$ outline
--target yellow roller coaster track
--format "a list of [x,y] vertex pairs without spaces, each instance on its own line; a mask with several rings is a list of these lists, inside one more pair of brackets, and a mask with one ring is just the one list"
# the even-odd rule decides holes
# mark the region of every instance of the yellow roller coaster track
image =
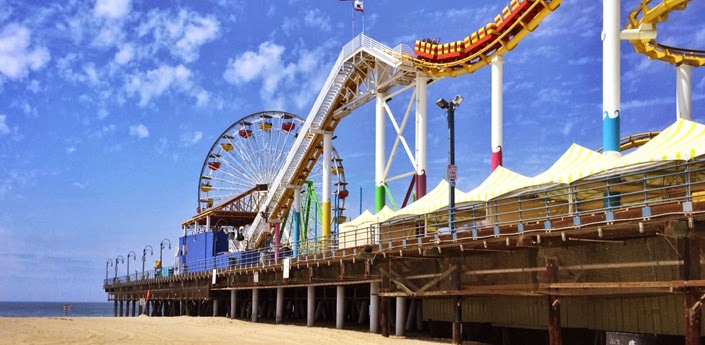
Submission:
[[418,68],[425,73],[437,77],[455,77],[464,74],[469,74],[474,72],[480,68],[488,65],[494,56],[501,56],[515,48],[519,42],[538,27],[539,23],[543,21],[547,15],[556,10],[560,5],[563,0],[523,0],[531,3],[530,7],[510,26],[498,34],[497,38],[479,50],[462,59],[448,62],[433,62],[418,57],[407,55],[402,55],[402,59],[410,61]]
[[[684,64],[696,67],[705,65],[705,51],[672,47],[660,44],[652,39],[647,40],[630,40],[637,52],[647,55],[651,59],[658,60],[677,65]],[[629,15],[626,29],[638,29],[646,26],[653,25],[653,29],[656,30],[656,25],[667,20],[670,12],[677,10],[685,10],[690,0],[664,0],[656,6],[650,7],[652,0],[642,0],[641,4],[636,7]]]

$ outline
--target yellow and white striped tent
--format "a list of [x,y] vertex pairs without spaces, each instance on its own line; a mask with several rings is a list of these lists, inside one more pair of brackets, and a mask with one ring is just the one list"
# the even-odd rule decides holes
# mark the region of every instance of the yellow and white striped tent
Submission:
[[[430,213],[448,206],[449,204],[449,200],[450,184],[445,180],[441,180],[441,182],[430,192],[420,199],[417,200],[411,204],[399,210],[393,214],[394,218],[401,216],[418,215]],[[466,194],[456,188],[455,195],[457,201],[459,197],[463,197]]]
[[606,159],[599,153],[574,143],[563,154],[549,169],[531,178],[527,187],[549,184],[569,184],[575,181],[595,173],[594,168],[601,162]]
[[528,186],[530,183],[530,178],[514,172],[499,165],[481,185],[456,199],[456,203],[486,201],[515,190]]
[[648,142],[631,153],[612,159],[604,159],[584,168],[583,176],[588,177],[610,170],[617,169],[634,169],[650,163],[655,164],[671,161],[687,161],[700,156],[705,155],[705,125],[682,119],[680,119],[674,123]]
[[379,212],[373,215],[369,210],[365,210],[361,215],[350,221],[340,225],[340,232],[353,231],[358,229],[367,228],[370,224],[383,222],[389,219],[393,216],[394,212],[392,209],[385,205],[383,209]]

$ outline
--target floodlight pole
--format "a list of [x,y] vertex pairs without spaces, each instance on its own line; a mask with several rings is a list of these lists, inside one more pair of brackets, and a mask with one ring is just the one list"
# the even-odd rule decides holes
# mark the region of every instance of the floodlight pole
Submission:
[[[447,110],[449,146],[449,166],[455,166],[455,148],[454,111],[456,106],[454,102],[450,102]],[[448,225],[454,241],[457,240],[457,235],[455,229],[455,218],[454,214],[455,210],[455,188],[456,180],[449,178],[449,216]]]

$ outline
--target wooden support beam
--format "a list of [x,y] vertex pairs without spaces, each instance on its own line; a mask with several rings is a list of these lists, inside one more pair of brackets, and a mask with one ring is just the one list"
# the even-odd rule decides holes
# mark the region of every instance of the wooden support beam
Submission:
[[[684,292],[683,299],[685,314],[685,345],[699,345],[701,337],[701,309],[700,294],[697,287],[687,287]],[[681,240],[681,251],[684,261],[682,268],[683,279],[696,279],[700,278],[700,266],[701,240],[687,237]]]
[[408,296],[414,296],[414,290],[418,290],[417,286],[409,281],[405,278],[400,276],[395,272],[389,272],[385,269],[380,267],[380,272],[398,286],[398,287],[406,292]]
[[[560,310],[560,299],[554,295],[548,295],[548,323],[549,345],[562,345],[561,323]],[[548,256],[546,259],[546,283],[550,284],[558,282],[558,273],[559,259],[555,256]]]
[[386,297],[381,297],[380,314],[380,319],[382,335],[384,337],[389,337],[389,299]]
[[426,290],[427,290],[434,285],[447,277],[457,269],[459,267],[456,265],[451,265],[451,267],[447,270],[439,275],[434,279],[430,281],[426,284],[420,288],[415,291],[414,294],[416,296],[422,296]]

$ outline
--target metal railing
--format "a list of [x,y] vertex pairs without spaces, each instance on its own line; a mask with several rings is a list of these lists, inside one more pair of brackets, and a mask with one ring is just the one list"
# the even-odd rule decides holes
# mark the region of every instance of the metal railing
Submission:
[[[705,201],[705,158],[687,163],[670,163],[657,166],[651,165],[629,171],[615,171],[572,183],[526,188],[489,201],[460,204],[453,211],[456,221],[455,227],[457,232],[466,234],[465,238],[476,240],[494,239],[536,232],[569,231],[580,227],[605,225],[619,221],[642,221],[661,215],[653,212],[652,208],[666,204],[678,204],[682,207],[677,213],[691,216],[699,212],[693,210],[693,202]],[[411,245],[433,244],[438,245],[450,244],[454,241],[448,230],[448,208],[427,214],[395,218],[334,234],[329,239],[300,243],[300,255],[294,259],[288,245],[283,244],[275,261],[275,249],[271,247],[239,252],[222,254],[215,257],[147,272],[143,278],[136,275],[118,277],[106,280],[105,285],[130,282],[139,279],[149,279],[216,270],[265,267],[281,264],[281,259],[290,258],[297,262],[307,262],[321,259],[357,256],[366,245],[372,245],[375,252],[403,249]],[[615,213],[628,210],[640,209],[638,216],[628,219],[615,217]],[[595,215],[600,215],[598,220],[593,219]]]

